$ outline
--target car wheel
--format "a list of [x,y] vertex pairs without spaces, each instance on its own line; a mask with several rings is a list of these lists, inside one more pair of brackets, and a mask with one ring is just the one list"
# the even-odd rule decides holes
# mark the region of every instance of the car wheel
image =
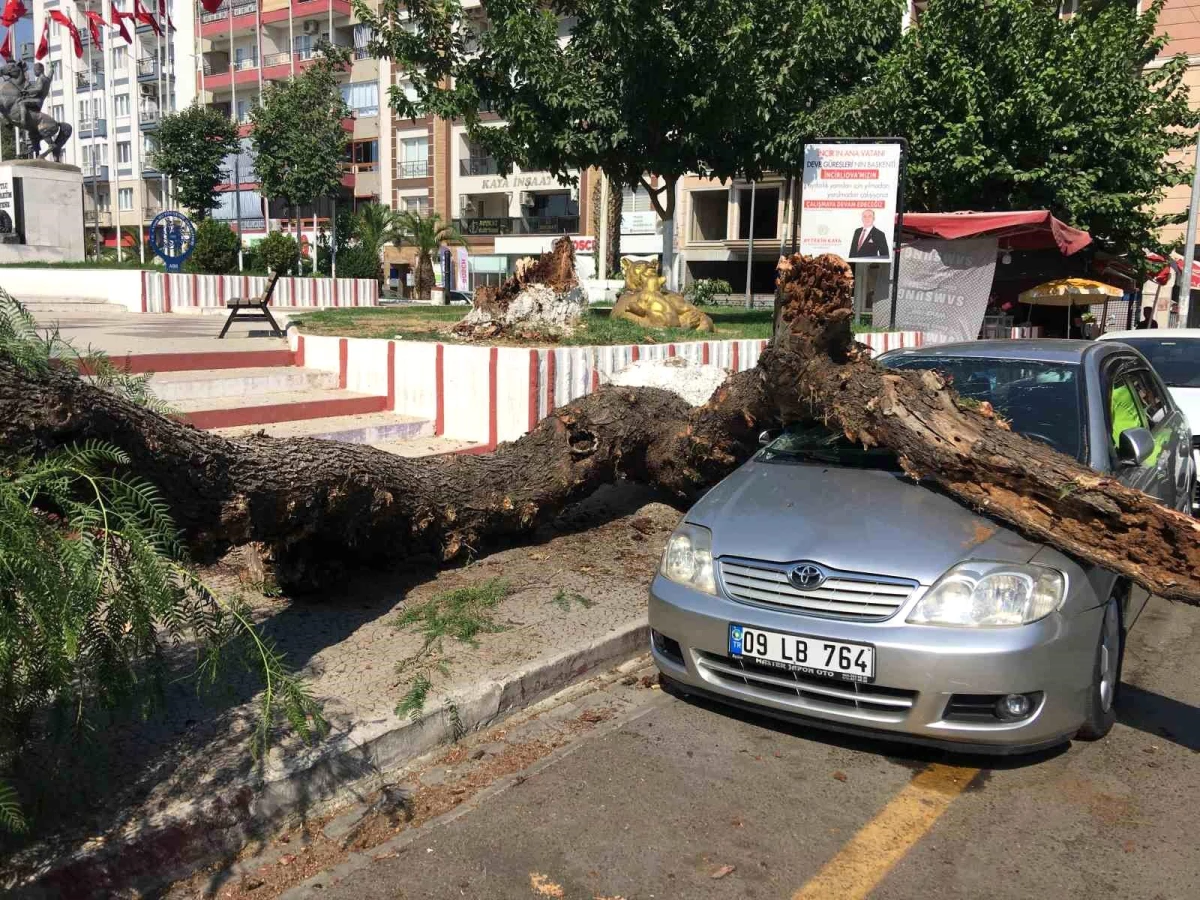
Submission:
[[1114,592],[1105,606],[1094,664],[1092,684],[1085,721],[1076,734],[1079,739],[1092,741],[1102,738],[1108,734],[1116,720],[1115,704],[1119,693],[1124,649],[1124,635],[1122,625],[1120,596]]

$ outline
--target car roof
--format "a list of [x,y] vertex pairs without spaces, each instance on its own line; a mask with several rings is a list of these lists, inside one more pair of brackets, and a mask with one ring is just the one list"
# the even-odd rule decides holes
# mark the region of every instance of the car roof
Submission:
[[998,339],[942,344],[918,348],[897,350],[884,354],[877,358],[884,363],[902,358],[935,358],[942,357],[1004,359],[1063,364],[1080,364],[1089,351],[1097,348],[1093,341],[1079,340],[1037,339],[1027,340]]
[[1200,328],[1174,328],[1170,329],[1158,329],[1136,330],[1105,332],[1097,340],[1122,341],[1130,339],[1148,339],[1152,338],[1173,339],[1187,338],[1200,340]]

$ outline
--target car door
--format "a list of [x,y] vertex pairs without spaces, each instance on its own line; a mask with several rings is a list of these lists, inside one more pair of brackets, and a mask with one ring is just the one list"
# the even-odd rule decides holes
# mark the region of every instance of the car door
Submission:
[[1139,363],[1130,368],[1126,376],[1142,409],[1147,428],[1154,437],[1156,450],[1153,459],[1154,475],[1148,491],[1166,505],[1183,512],[1190,511],[1190,487],[1193,475],[1193,464],[1190,451],[1190,430],[1184,417],[1155,373],[1147,366]]

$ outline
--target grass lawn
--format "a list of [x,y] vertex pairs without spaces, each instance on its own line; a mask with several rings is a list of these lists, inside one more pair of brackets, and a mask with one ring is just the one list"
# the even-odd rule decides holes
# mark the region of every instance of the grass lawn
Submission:
[[[572,335],[556,340],[548,336],[496,341],[523,346],[551,344],[566,345],[600,345],[666,343],[702,339],[765,339],[770,337],[772,312],[768,310],[748,310],[741,308],[704,307],[704,311],[713,318],[716,332],[709,337],[690,330],[644,328],[626,320],[612,319],[610,307],[591,307],[580,326]],[[434,306],[415,305],[400,307],[326,309],[304,314],[297,319],[301,331],[306,334],[339,336],[460,342],[449,330],[469,311],[467,306]]]

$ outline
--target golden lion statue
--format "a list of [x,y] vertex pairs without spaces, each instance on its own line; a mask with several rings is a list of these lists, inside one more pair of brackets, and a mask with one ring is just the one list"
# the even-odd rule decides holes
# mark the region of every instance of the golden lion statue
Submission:
[[624,318],[646,327],[691,329],[703,332],[714,332],[714,326],[711,318],[686,301],[681,294],[661,291],[666,279],[658,274],[658,262],[622,259],[621,265],[625,280],[625,289],[619,296],[612,313],[612,318]]

